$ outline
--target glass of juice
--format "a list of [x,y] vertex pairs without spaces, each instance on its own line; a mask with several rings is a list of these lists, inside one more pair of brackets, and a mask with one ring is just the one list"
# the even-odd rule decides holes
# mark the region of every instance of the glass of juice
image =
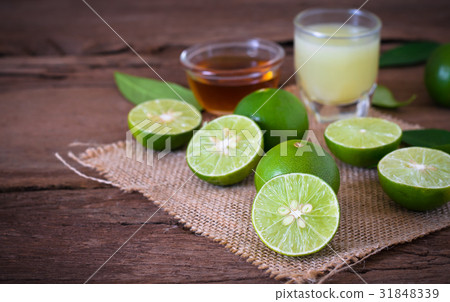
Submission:
[[370,105],[370,97],[376,86],[375,82],[377,77],[378,69],[381,22],[378,17],[371,13],[366,11],[351,9],[309,9],[298,14],[294,20],[295,30],[295,58],[296,78],[302,99],[315,115],[319,122],[329,122],[344,118],[367,115]]
[[200,104],[209,112],[219,115],[232,113],[239,101],[248,94],[261,88],[276,87],[279,80],[280,68],[285,54],[283,48],[274,42],[255,38],[243,40],[224,41],[195,45],[183,51],[180,57],[181,62],[185,69],[190,87]]

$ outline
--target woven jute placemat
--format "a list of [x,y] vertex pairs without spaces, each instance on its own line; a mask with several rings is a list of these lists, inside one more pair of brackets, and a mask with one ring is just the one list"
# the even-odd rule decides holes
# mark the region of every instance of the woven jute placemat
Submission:
[[[392,245],[406,242],[446,227],[450,226],[450,204],[429,212],[414,212],[399,207],[386,196],[379,183],[376,169],[367,169],[357,168],[337,161],[341,175],[341,186],[338,196],[341,212],[340,226],[336,235],[327,247],[315,254],[304,257],[288,257],[273,252],[262,243],[253,229],[251,221],[251,208],[255,192],[252,175],[241,183],[227,187],[222,187],[211,185],[195,177],[187,165],[185,159],[185,150],[172,152],[157,160],[155,155],[151,165],[126,156],[125,141],[88,149],[78,156],[69,155],[80,164],[95,169],[111,184],[125,191],[138,191],[177,219],[192,231],[217,241],[232,252],[242,256],[259,268],[267,271],[273,277],[294,283],[323,282],[327,277]],[[403,129],[414,129],[420,127],[384,115],[372,108],[370,115],[384,118],[396,122]],[[315,122],[314,118],[310,117],[310,126],[324,148],[323,136],[324,126]]]

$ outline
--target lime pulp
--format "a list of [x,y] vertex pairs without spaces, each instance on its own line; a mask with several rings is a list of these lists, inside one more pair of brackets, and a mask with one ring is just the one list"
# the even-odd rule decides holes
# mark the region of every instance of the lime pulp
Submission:
[[397,150],[385,156],[378,164],[378,170],[380,182],[384,191],[397,203],[409,209],[416,210],[429,210],[440,206],[450,201],[450,155],[442,151],[427,148],[417,147],[410,147]]
[[263,139],[261,131],[256,123],[252,120],[246,117],[238,115],[227,115],[218,118],[208,123],[198,131],[194,135],[187,148],[187,162],[192,171],[200,178],[213,184],[220,185],[228,185],[236,183],[247,177],[256,166],[262,154]]
[[314,253],[322,249],[334,236],[338,228],[340,214],[338,201],[336,195],[331,187],[321,179],[313,175],[300,173],[292,173],[275,177],[268,181],[257,194],[254,201],[252,211],[252,221],[255,231],[266,246],[279,253],[290,256],[301,256]]
[[383,119],[377,118],[366,117],[364,118],[354,118],[337,121],[329,125],[326,129],[324,134],[325,140],[331,152],[342,161],[357,166],[368,167],[375,166],[381,158],[398,147],[401,141],[402,130],[397,124]]

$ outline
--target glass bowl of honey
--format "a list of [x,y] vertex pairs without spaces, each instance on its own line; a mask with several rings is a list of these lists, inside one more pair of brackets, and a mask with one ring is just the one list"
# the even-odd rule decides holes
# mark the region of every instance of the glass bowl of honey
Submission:
[[183,51],[180,57],[181,62],[185,69],[190,87],[198,101],[208,112],[219,115],[232,113],[236,106],[242,98],[254,91],[264,88],[277,87],[280,75],[280,67],[283,61],[285,53],[282,47],[276,43],[261,39],[254,38],[245,40],[221,41],[195,45]]

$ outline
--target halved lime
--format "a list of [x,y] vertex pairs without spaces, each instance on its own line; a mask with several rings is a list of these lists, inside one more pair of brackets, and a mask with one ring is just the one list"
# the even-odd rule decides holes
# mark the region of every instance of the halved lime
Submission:
[[392,200],[409,209],[421,211],[432,209],[440,206],[450,201],[450,155],[439,150],[419,147],[410,147],[394,151],[385,156],[378,164],[378,172],[381,185],[383,189]]
[[265,183],[254,199],[252,211],[252,221],[255,231],[266,246],[279,253],[290,256],[301,256],[311,254],[320,250],[334,237],[339,225],[340,212],[337,198],[332,188],[320,178],[309,174],[299,173],[292,173],[275,177]]
[[354,118],[337,121],[329,125],[326,129],[324,134],[325,140],[331,152],[338,158],[344,162],[357,166],[364,167],[371,167],[376,165],[381,158],[390,152],[398,148],[401,141],[402,130],[397,124],[383,119],[366,117],[364,118]]
[[208,123],[198,131],[194,135],[187,148],[187,162],[192,171],[200,178],[210,183],[218,185],[228,185],[236,183],[242,180],[250,174],[252,170],[257,164],[262,154],[263,142],[262,132],[254,121],[246,117],[238,115],[227,115],[218,118]]
[[171,99],[158,99],[145,102],[138,105],[131,110],[128,115],[128,122],[129,128],[136,140],[146,147],[157,150],[162,150],[168,147],[175,149],[180,147],[187,143],[193,134],[193,130],[199,128],[201,124],[201,114],[195,107],[187,103]]

